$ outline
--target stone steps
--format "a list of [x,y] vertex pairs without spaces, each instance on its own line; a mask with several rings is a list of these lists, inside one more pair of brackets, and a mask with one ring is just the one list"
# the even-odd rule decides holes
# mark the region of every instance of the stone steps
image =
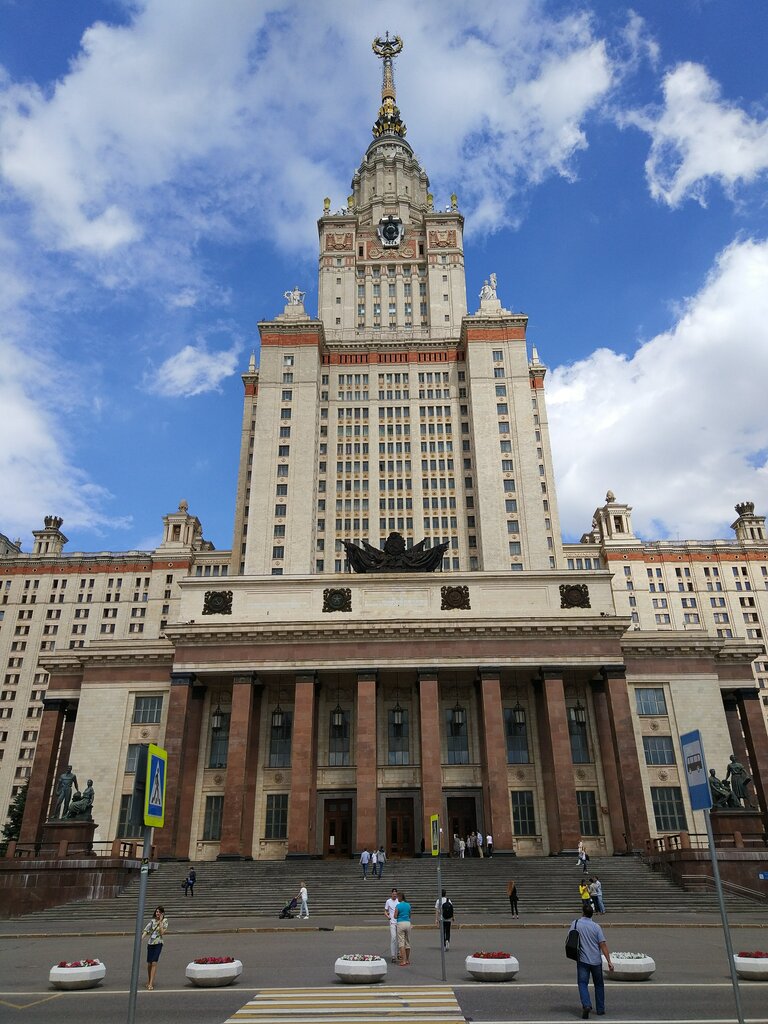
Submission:
[[[374,915],[380,913],[393,885],[405,890],[417,913],[431,912],[437,897],[436,863],[430,857],[387,862],[383,879],[362,879],[360,865],[354,860],[333,861],[327,860],[252,862],[202,862],[196,865],[197,881],[195,898],[184,897],[181,885],[189,865],[184,863],[164,863],[148,878],[147,905],[163,904],[175,918],[232,917],[276,918],[283,906],[296,894],[303,880],[307,884],[311,914],[318,916]],[[578,886],[581,875],[573,857],[517,858],[499,856],[489,859],[442,859],[442,883],[455,902],[457,914],[509,916],[506,882],[513,877],[518,885],[520,914],[574,914],[580,909]],[[665,875],[652,871],[634,857],[593,859],[589,868],[602,879],[605,903],[610,913],[685,913],[718,910],[714,892],[687,892],[677,887]],[[138,877],[115,899],[84,901],[36,913],[38,920],[89,919],[130,919],[135,912],[139,885]],[[754,911],[755,903],[730,894],[727,898],[729,912]]]

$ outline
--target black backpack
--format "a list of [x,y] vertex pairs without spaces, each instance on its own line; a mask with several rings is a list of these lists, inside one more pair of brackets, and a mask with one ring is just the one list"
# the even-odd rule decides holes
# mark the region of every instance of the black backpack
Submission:
[[575,961],[579,961],[580,949],[580,934],[578,930],[576,921],[574,920],[572,927],[568,934],[565,946],[566,957]]
[[450,899],[446,898],[442,905],[442,918],[445,920],[449,920],[453,919],[454,915],[454,907]]

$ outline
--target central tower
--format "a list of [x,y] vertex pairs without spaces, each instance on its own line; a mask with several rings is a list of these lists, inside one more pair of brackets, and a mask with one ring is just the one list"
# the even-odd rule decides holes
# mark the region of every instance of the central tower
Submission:
[[372,49],[383,61],[381,104],[372,131],[374,138],[352,180],[352,191],[344,208],[332,215],[329,200],[318,224],[320,240],[319,279],[319,316],[325,326],[328,341],[362,341],[386,345],[407,339],[438,340],[457,336],[466,308],[463,250],[463,221],[454,195],[447,209],[435,211],[427,175],[406,139],[406,128],[396,104],[393,58],[404,49],[401,38],[376,38]]
[[344,540],[382,547],[390,531],[402,533],[408,543],[446,544],[442,572],[550,570],[563,565],[543,388],[545,369],[536,358],[529,362],[525,340],[527,317],[505,310],[496,295],[495,274],[483,288],[478,312],[467,316],[462,219],[456,195],[436,209],[427,176],[406,139],[406,128],[396,103],[394,60],[404,47],[399,36],[374,39],[373,51],[382,61],[381,100],[370,144],[353,178],[346,206],[334,213],[327,198],[319,222],[319,317],[308,315],[299,289],[287,292],[284,313],[261,325],[261,365],[245,374],[246,400],[232,570],[257,575],[335,574],[347,570]]

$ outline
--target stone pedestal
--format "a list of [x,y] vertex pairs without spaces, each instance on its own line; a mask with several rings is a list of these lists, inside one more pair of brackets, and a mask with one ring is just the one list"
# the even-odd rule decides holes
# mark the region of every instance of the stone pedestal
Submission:
[[50,820],[44,823],[42,830],[42,838],[39,856],[45,859],[53,858],[58,859],[69,857],[81,858],[93,854],[93,839],[97,824],[93,821],[72,820],[62,819],[60,820]]
[[765,831],[762,815],[758,810],[739,810],[735,808],[726,808],[718,810],[712,810],[711,815],[712,829],[716,847],[751,847],[763,844]]

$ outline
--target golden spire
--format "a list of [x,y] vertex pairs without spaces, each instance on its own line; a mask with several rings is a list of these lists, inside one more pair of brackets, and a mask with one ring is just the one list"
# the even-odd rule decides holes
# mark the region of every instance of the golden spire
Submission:
[[403,48],[403,42],[399,35],[390,40],[388,31],[384,38],[378,37],[373,41],[372,48],[374,53],[383,61],[382,101],[377,120],[372,129],[375,139],[390,133],[404,138],[406,132],[406,127],[400,116],[400,112],[395,102],[396,96],[393,69],[393,57],[399,54]]

